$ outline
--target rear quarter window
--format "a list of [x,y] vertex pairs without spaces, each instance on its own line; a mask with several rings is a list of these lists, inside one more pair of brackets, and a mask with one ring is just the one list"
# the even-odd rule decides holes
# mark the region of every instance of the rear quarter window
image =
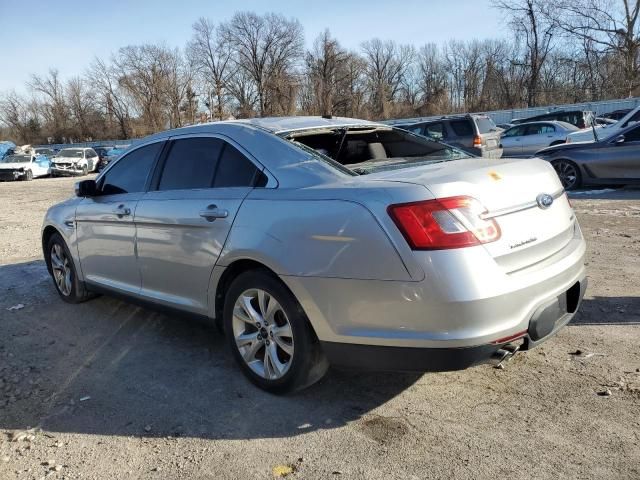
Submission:
[[495,131],[496,131],[496,126],[492,119],[487,117],[480,117],[475,119],[479,134],[489,133]]
[[450,122],[450,126],[457,136],[470,136],[474,135],[474,133],[472,125],[471,120],[456,120]]

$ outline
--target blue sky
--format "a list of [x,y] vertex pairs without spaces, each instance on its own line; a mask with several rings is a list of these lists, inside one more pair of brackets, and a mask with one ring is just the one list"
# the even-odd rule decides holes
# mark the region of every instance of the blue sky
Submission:
[[235,1],[203,0],[99,0],[0,0],[0,92],[14,88],[20,92],[31,73],[45,74],[49,67],[56,67],[64,77],[83,73],[94,57],[106,57],[123,45],[163,42],[170,46],[183,47],[191,35],[191,24],[202,16],[218,21],[228,20],[237,10],[249,10],[263,13],[271,11],[298,18],[303,25],[307,45],[326,27],[345,47],[356,48],[361,42],[374,37],[419,45],[429,42],[441,43],[451,39],[496,38],[506,35],[502,14],[491,7],[489,0],[368,0],[321,0],[313,3],[309,0]]

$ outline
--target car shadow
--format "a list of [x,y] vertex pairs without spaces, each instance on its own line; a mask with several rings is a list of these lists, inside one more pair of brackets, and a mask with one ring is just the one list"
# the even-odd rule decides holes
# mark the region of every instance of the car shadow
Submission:
[[584,188],[568,192],[569,198],[572,200],[640,200],[640,188],[636,186],[630,187],[622,187],[618,186],[610,187],[598,187],[584,187]]
[[640,325],[640,297],[596,297],[590,298],[585,298],[582,303],[578,311],[571,321],[571,325]]
[[282,396],[268,394],[255,387],[244,378],[225,347],[224,339],[212,326],[182,318],[168,316],[104,296],[78,305],[65,304],[58,296],[42,261],[0,266],[0,384],[0,424],[0,429],[21,430],[36,426],[48,431],[127,436],[180,436],[241,439],[293,436],[317,430],[337,428],[354,421],[411,387],[422,376],[417,374],[356,373],[332,371],[319,383],[297,394]]

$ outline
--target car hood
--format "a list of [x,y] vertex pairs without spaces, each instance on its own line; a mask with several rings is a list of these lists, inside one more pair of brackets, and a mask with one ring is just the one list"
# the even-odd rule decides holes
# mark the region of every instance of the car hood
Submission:
[[0,166],[0,170],[5,169],[18,169],[26,167],[30,165],[29,163],[15,162],[11,163],[1,163]]
[[582,148],[587,145],[593,145],[596,143],[593,141],[583,141],[581,142],[574,142],[567,144],[560,144],[544,148],[536,152],[534,156],[547,155],[551,155],[561,151],[566,151],[578,149]]

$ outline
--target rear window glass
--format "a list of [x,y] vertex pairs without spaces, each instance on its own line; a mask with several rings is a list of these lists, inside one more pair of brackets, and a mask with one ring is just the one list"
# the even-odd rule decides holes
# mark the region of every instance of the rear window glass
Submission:
[[488,117],[475,117],[476,124],[478,128],[479,133],[482,134],[496,131],[496,126],[492,119]]
[[424,164],[435,163],[464,158],[470,158],[468,154],[442,143],[398,129],[384,128],[364,128],[356,127],[351,129],[338,129],[321,132],[306,133],[302,132],[290,135],[289,139],[312,149],[333,161],[348,168],[351,171],[361,175],[383,170],[411,167]]
[[457,120],[452,122],[451,120],[450,125],[454,132],[459,136],[471,136],[474,134],[472,125],[470,120]]
[[233,146],[225,142],[225,146],[223,151],[215,178],[214,187],[246,187],[253,186],[258,174],[258,170],[255,165]]

